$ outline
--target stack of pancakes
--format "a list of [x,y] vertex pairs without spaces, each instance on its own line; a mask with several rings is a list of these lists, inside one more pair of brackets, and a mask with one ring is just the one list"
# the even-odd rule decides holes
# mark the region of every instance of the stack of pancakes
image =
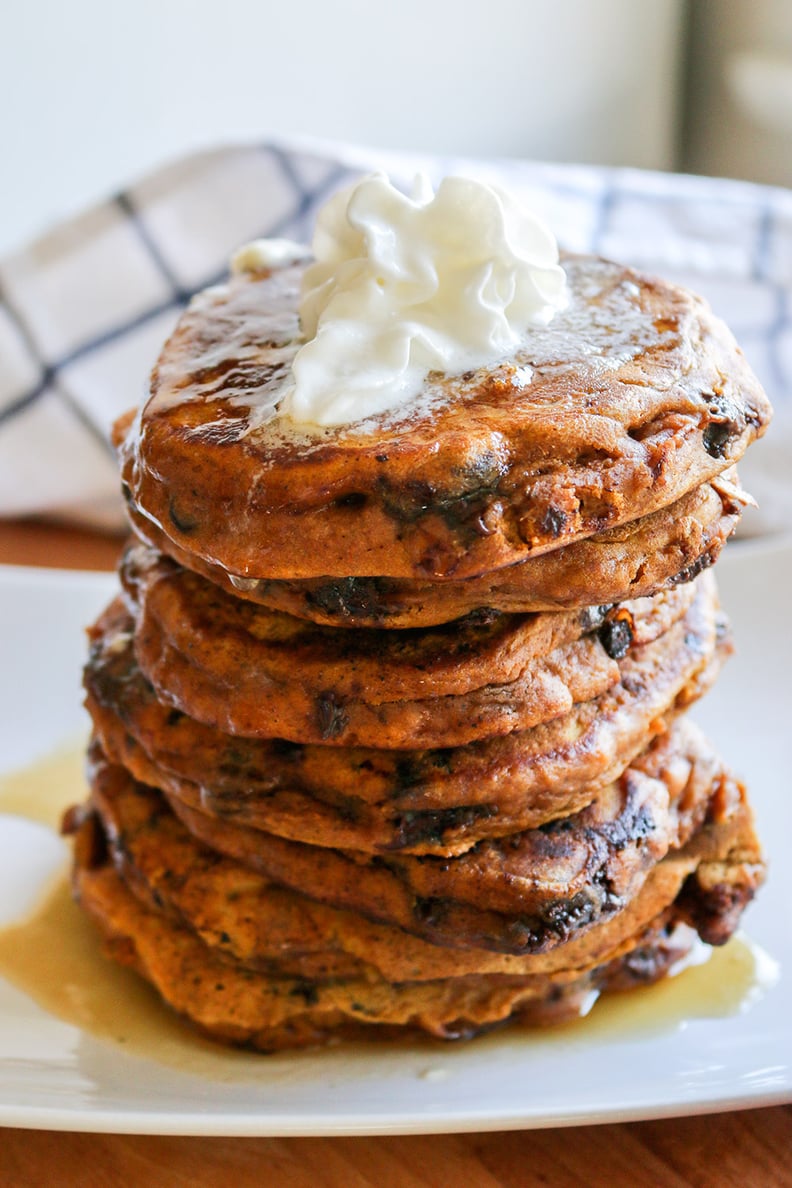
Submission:
[[454,378],[434,375],[411,406],[339,429],[306,429],[279,418],[274,407],[299,342],[300,265],[246,274],[196,297],[162,352],[146,407],[117,428],[134,539],[120,565],[122,591],[93,627],[85,682],[92,723],[90,802],[68,814],[67,828],[76,834],[74,886],[115,958],[136,968],[175,1009],[213,1036],[267,1050],[413,1027],[441,1037],[466,1036],[511,1019],[539,1024],[580,1014],[601,992],[653,981],[682,959],[696,939],[724,942],[764,871],[744,790],[684,713],[714,680],[731,645],[710,569],[746,502],[733,465],[769,422],[770,406],[730,335],[699,298],[618,266],[583,256],[566,260],[571,304],[509,361]]

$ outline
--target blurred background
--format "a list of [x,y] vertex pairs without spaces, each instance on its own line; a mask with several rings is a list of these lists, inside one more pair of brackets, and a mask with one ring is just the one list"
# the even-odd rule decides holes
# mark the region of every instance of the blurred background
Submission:
[[136,0],[135,4],[90,0],[4,0],[0,59],[0,100],[3,170],[0,192],[0,253],[30,237],[55,219],[71,213],[173,156],[199,146],[291,134],[450,154],[587,162],[680,170],[792,184],[792,0],[466,0],[277,0]]

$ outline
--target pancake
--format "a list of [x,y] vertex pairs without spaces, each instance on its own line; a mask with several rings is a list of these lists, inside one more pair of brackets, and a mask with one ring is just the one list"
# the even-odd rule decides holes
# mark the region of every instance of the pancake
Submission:
[[242,578],[395,577],[415,580],[476,577],[643,517],[670,505],[733,465],[770,422],[770,405],[727,329],[702,300],[683,289],[594,257],[568,257],[565,261],[570,301],[547,327],[535,327],[513,357],[496,366],[454,377],[430,376],[423,394],[402,410],[336,429],[310,431],[274,414],[300,340],[297,312],[302,266],[238,276],[195,297],[154,367],[148,401],[138,416],[123,418],[116,429],[126,493],[133,507],[184,551]]
[[[235,968],[213,957],[189,931],[142,907],[109,866],[97,871],[79,872],[74,883],[81,905],[103,931],[107,955],[123,965],[130,966],[154,985],[165,1002],[212,1038],[269,1052],[364,1037],[364,1028],[378,1038],[392,1036],[394,1027],[426,1032],[440,1039],[466,1039],[514,1016],[539,1025],[576,1016],[593,991],[609,988],[606,970],[594,976],[580,975],[568,991],[547,979],[497,980],[467,979],[393,987],[355,981],[318,984],[302,979],[277,979]],[[644,980],[652,981],[688,951],[690,938],[685,945],[673,946],[668,960],[658,960],[656,972]],[[640,937],[636,947],[645,948],[647,938]]]
[[484,609],[513,613],[565,610],[619,602],[651,595],[664,588],[688,581],[715,562],[723,546],[739,521],[742,504],[752,502],[739,484],[735,471],[728,471],[653,514],[572,544],[475,578],[458,581],[416,581],[378,576],[286,580],[243,578],[184,550],[130,506],[129,515],[136,534],[152,547],[206,577],[232,595],[287,614],[330,626],[408,628],[431,626],[455,620]]
[[457,854],[479,841],[533,827],[582,808],[609,782],[711,684],[730,645],[723,621],[717,618],[714,582],[702,581],[687,615],[655,641],[631,650],[619,663],[620,681],[613,689],[544,727],[445,752],[401,753],[291,746],[277,741],[231,738],[160,703],[134,661],[131,619],[120,601],[111,605],[93,629],[91,654],[84,674],[88,708],[103,749],[112,762],[126,766],[139,780],[164,789],[193,807],[308,844],[365,850]]
[[[751,815],[741,791],[718,820],[697,831],[682,849],[673,851],[651,870],[641,888],[623,910],[550,951],[517,956],[472,948],[461,950],[435,946],[400,929],[370,921],[362,915],[329,907],[276,884],[237,862],[219,855],[198,842],[165,806],[159,793],[133,780],[121,767],[104,765],[96,771],[92,803],[71,824],[94,811],[98,815],[114,867],[129,888],[145,906],[190,929],[216,955],[255,971],[319,981],[347,977],[395,982],[431,980],[475,974],[544,975],[596,965],[676,901],[684,887],[697,915],[703,918],[713,900],[712,887],[719,886],[722,911],[715,915],[723,923],[728,900],[740,910],[750,895],[744,895],[737,906],[734,886],[751,889],[761,877],[762,862],[751,832]],[[738,853],[745,869],[731,880]],[[700,930],[711,937],[711,925]]]
[[696,593],[690,584],[614,608],[519,616],[504,615],[413,631],[343,631],[320,626],[230,598],[212,584],[141,547],[128,552],[121,572],[135,617],[135,650],[140,667],[163,699],[198,720],[236,735],[284,739],[302,743],[403,748],[458,745],[550,721],[613,686],[620,679],[616,659],[631,645],[652,641],[683,615]]
[[[340,701],[365,695],[373,703],[464,694],[494,683],[508,683],[520,675],[531,660],[539,659],[603,625],[609,608],[596,607],[553,614],[510,615],[491,612],[431,628],[405,631],[374,630],[360,631],[329,628],[245,602],[222,592],[213,584],[140,545],[127,550],[120,569],[123,584],[138,618],[138,636],[161,636],[178,651],[189,651],[193,665],[211,671],[218,681],[245,680],[251,671],[261,687],[301,684],[314,696],[327,689]],[[661,630],[682,613],[694,596],[685,586],[628,608],[638,622],[634,631]],[[650,614],[657,627],[642,626]]]
[[[544,1025],[584,1013],[599,994],[647,983],[668,972],[697,942],[724,943],[765,873],[745,791],[684,712],[715,680],[731,641],[709,572],[750,498],[740,487],[735,464],[769,424],[771,407],[730,333],[700,297],[599,257],[565,256],[567,292],[549,239],[550,270],[520,259],[517,304],[496,278],[493,239],[483,226],[482,256],[460,281],[471,234],[453,240],[442,225],[441,316],[419,286],[398,286],[398,326],[391,317],[384,271],[373,266],[360,301],[330,275],[336,213],[340,240],[388,231],[387,221],[359,233],[336,205],[320,219],[319,273],[286,245],[254,245],[236,258],[236,275],[194,297],[153,367],[148,400],[113,427],[134,538],[120,565],[121,591],[93,626],[83,686],[94,728],[88,754],[89,801],[65,814],[63,830],[74,835],[73,889],[115,959],[139,971],[170,1006],[210,1036],[268,1051],[376,1034],[464,1038],[510,1021]],[[482,358],[493,284],[505,302],[503,327],[486,333],[512,355],[457,375],[421,370],[434,334],[468,361]],[[404,374],[422,387],[400,406],[339,425],[346,410],[387,406],[400,381],[386,370],[424,312],[429,326]],[[357,350],[373,327],[384,330],[371,373]],[[306,397],[310,414],[335,426],[296,423],[286,414]],[[341,321],[322,321],[318,311],[335,281],[330,309]],[[331,406],[310,403],[331,378]],[[319,285],[298,314],[302,282]],[[346,279],[361,279],[360,261],[349,260]],[[292,370],[305,334],[316,338]],[[490,196],[501,238],[501,200]],[[336,341],[326,366],[315,358]]]
[[[323,902],[359,912],[450,947],[478,947],[517,954],[537,952],[565,942],[574,933],[621,909],[642,883],[652,865],[684,842],[703,822],[717,797],[731,788],[710,748],[692,726],[677,723],[669,735],[658,740],[581,813],[502,839],[484,841],[457,858],[403,855],[368,855],[301,844],[215,819],[169,795],[171,807],[195,837],[217,852],[232,857],[276,882]],[[93,760],[97,772],[105,762],[99,753]],[[730,804],[737,794],[732,789],[727,796]]]
[[[647,927],[615,949],[600,964],[547,974],[460,976],[426,982],[390,984],[383,979],[339,978],[323,982],[261,974],[217,956],[190,931],[161,913],[146,908],[127,888],[108,861],[96,817],[88,816],[81,824],[75,849],[74,891],[103,934],[108,955],[145,976],[169,1005],[215,1039],[270,1051],[368,1034],[394,1035],[394,1028],[424,1031],[443,1039],[467,1038],[506,1020],[545,1025],[582,1014],[599,992],[653,982],[684,956],[695,938],[685,922],[689,911],[683,900],[695,898],[692,888]],[[749,865],[725,855],[724,868],[730,871],[731,886],[743,885],[745,899],[750,897],[753,884]],[[735,918],[724,913],[721,933],[734,926]],[[745,839],[750,854],[750,836]]]

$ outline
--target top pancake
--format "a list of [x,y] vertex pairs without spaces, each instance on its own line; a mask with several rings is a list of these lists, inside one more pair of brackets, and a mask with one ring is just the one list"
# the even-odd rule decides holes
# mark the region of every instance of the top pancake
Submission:
[[571,302],[547,327],[533,330],[513,357],[497,366],[454,377],[430,376],[421,395],[403,409],[339,428],[313,430],[276,416],[275,405],[285,391],[292,359],[301,342],[297,312],[301,267],[239,276],[196,297],[164,349],[152,376],[151,398],[133,424],[127,418],[117,427],[125,486],[136,511],[154,523],[179,550],[239,577],[258,579],[373,576],[421,579],[461,579],[487,573],[593,535],[667,506],[734,463],[769,422],[771,407],[728,331],[702,300],[686,291],[595,257],[570,257],[565,261]]

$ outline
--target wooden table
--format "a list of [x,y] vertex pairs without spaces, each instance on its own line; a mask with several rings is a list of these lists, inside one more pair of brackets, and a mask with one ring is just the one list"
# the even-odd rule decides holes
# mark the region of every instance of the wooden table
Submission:
[[[279,1188],[399,1188],[410,1185],[444,1188],[527,1188],[537,1184],[573,1188],[624,1185],[654,1185],[664,1188],[761,1188],[792,1184],[792,1104],[780,1107],[662,1121],[538,1131],[435,1136],[277,1139],[172,1138],[0,1130],[0,1184],[21,1188],[106,1188],[110,1185],[185,1188],[197,1185]],[[121,541],[76,530],[31,523],[0,521],[0,563],[112,569]]]

